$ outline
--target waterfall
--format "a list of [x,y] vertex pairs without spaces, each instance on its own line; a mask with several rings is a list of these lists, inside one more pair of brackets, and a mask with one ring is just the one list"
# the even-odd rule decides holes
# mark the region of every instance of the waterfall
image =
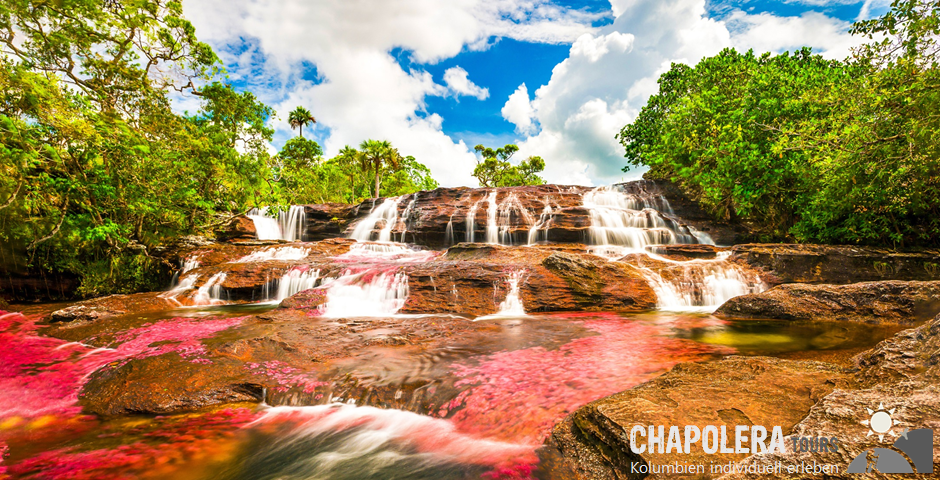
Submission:
[[453,219],[453,215],[451,215],[446,227],[445,232],[445,246],[449,247],[450,246],[454,245],[455,241],[454,242]]
[[254,252],[235,261],[234,263],[242,263],[266,261],[278,260],[283,261],[301,260],[307,257],[309,253],[308,249],[299,247],[279,247],[275,248],[270,248]]
[[410,228],[412,223],[412,217],[414,213],[414,207],[416,202],[418,198],[419,193],[415,193],[410,201],[404,210],[401,217],[401,221],[403,226],[403,230],[401,234],[400,241],[404,244],[406,235]]
[[396,314],[404,305],[408,296],[408,278],[406,274],[377,273],[373,271],[358,273],[347,271],[340,277],[334,280],[325,280],[322,286],[326,288],[327,301],[322,310],[321,316],[334,318],[343,317],[382,317]]
[[496,201],[497,197],[497,190],[493,190],[487,195],[486,199],[488,203],[487,214],[487,221],[485,233],[486,235],[486,243],[493,244],[499,244],[499,230],[497,224],[497,218],[498,206]]
[[209,278],[203,286],[199,288],[192,298],[193,305],[197,306],[216,305],[224,303],[221,297],[221,285],[224,281],[226,277],[226,273],[222,272],[216,274]]
[[377,207],[373,204],[373,209],[368,216],[357,224],[349,238],[359,241],[373,241],[373,232],[380,221],[384,221],[384,224],[380,230],[377,240],[383,242],[391,242],[391,233],[398,222],[398,208],[401,201],[402,197],[394,197],[383,200],[385,201]]
[[751,293],[757,293],[766,290],[767,286],[756,274],[750,277],[738,266],[723,259],[682,262],[658,273],[644,268],[647,278],[657,295],[659,308],[671,311],[713,311],[728,300],[734,297]]
[[303,234],[306,227],[306,214],[303,206],[293,205],[286,211],[279,211],[276,218],[271,214],[269,207],[254,208],[249,211],[247,215],[254,223],[259,240],[280,240],[297,241],[302,240]]
[[509,291],[504,301],[500,303],[497,315],[502,316],[525,316],[526,314],[523,304],[520,297],[519,284],[520,278],[524,275],[525,271],[514,271],[509,276],[507,280]]
[[277,292],[273,299],[268,300],[279,302],[299,292],[310,289],[315,288],[319,279],[320,270],[310,269],[305,270],[296,268],[289,271],[281,277],[277,284]]
[[168,291],[163,293],[158,296],[169,301],[177,306],[182,306],[182,303],[178,299],[179,296],[185,292],[192,289],[199,277],[198,273],[192,275],[186,276],[180,279],[179,282]]
[[548,241],[548,227],[551,220],[553,211],[547,199],[546,198],[545,206],[537,222],[533,224],[528,233],[527,243],[531,245],[541,241]]
[[466,219],[466,237],[465,241],[471,243],[475,242],[475,218],[478,208],[480,200],[473,204],[468,213]]
[[623,247],[629,251],[642,251],[649,245],[696,243],[715,244],[708,235],[680,224],[674,219],[663,215],[655,207],[661,208],[668,212],[672,211],[667,200],[661,195],[644,194],[640,195],[626,193],[616,187],[598,187],[583,196],[583,205],[590,212],[591,224],[588,235],[589,243],[595,245],[614,245]]

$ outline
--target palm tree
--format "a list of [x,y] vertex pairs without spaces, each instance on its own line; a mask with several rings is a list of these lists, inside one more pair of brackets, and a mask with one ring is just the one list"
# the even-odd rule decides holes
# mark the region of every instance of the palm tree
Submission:
[[339,152],[337,159],[341,168],[345,171],[349,173],[350,183],[350,190],[351,196],[350,203],[355,203],[355,169],[360,166],[362,153],[346,144]]
[[312,123],[316,123],[315,119],[309,111],[301,106],[297,106],[294,110],[290,112],[288,119],[292,129],[299,128],[300,137],[303,137],[302,132],[303,127]]
[[360,145],[361,152],[360,165],[364,171],[374,170],[375,184],[374,199],[380,198],[380,176],[383,168],[398,169],[402,158],[398,150],[393,147],[389,141],[365,140]]

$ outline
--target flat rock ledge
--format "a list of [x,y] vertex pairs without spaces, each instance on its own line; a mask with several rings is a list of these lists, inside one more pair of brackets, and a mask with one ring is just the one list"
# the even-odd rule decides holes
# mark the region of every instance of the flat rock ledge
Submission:
[[[676,478],[673,474],[637,474],[631,467],[631,463],[663,465],[677,464],[732,465],[733,473],[711,472],[684,478],[719,478],[723,480],[745,480],[771,478],[800,478],[853,479],[859,475],[847,472],[850,465],[863,466],[866,453],[875,448],[892,449],[905,442],[928,442],[926,430],[940,431],[940,315],[919,327],[903,331],[854,358],[854,368],[843,370],[822,362],[791,361],[762,357],[730,357],[706,364],[679,364],[660,378],[584,406],[556,426],[541,453],[566,477],[554,477],[550,471],[548,478],[606,480],[644,478]],[[743,454],[706,454],[693,446],[691,454],[633,454],[629,448],[629,433],[634,425],[727,425],[780,425],[784,429],[786,452],[747,456]],[[922,470],[907,478],[935,478],[935,470],[929,471],[931,457],[934,464],[940,462],[940,436],[934,434],[932,445],[921,445],[919,458],[910,457],[911,465]],[[837,437],[838,450],[796,452],[791,445],[800,438]],[[896,424],[883,440],[862,422],[882,407]],[[783,469],[765,473],[777,465],[830,465],[836,468],[814,474]],[[874,472],[864,478],[895,478],[891,475]],[[901,436],[907,428],[910,441]]]
[[832,320],[911,325],[930,319],[940,311],[940,281],[882,281],[839,285],[790,284],[779,285],[761,293],[744,295],[732,298],[716,311],[716,315],[727,317],[797,320]]
[[[568,469],[576,473],[576,478],[604,480],[642,478],[647,475],[637,475],[630,465],[703,464],[736,462],[746,458],[745,454],[705,454],[700,443],[692,445],[690,454],[669,453],[635,454],[630,450],[629,435],[634,426],[664,425],[667,432],[672,424],[683,430],[686,425],[726,427],[732,439],[735,425],[762,425],[768,428],[768,442],[772,426],[782,426],[785,434],[802,419],[815,402],[839,387],[850,383],[850,375],[835,366],[820,362],[786,360],[767,357],[751,357],[731,356],[715,362],[679,364],[663,376],[634,388],[591,403],[579,409],[556,426],[546,443],[547,449],[557,449],[566,460]],[[673,478],[669,475],[651,474],[648,478]]]

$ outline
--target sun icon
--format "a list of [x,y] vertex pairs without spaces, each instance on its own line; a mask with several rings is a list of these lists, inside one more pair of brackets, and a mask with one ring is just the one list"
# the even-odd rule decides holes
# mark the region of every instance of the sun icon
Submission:
[[898,435],[892,431],[893,426],[898,425],[900,421],[892,419],[891,415],[895,413],[895,408],[888,410],[885,409],[883,403],[880,403],[877,410],[866,409],[871,418],[861,421],[861,424],[868,426],[870,429],[867,436],[878,434],[879,440],[883,442],[885,434]]

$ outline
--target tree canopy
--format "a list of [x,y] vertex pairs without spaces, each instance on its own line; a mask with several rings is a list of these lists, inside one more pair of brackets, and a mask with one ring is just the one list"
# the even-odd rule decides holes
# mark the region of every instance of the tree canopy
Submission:
[[545,169],[545,161],[540,156],[532,156],[522,161],[518,166],[514,166],[508,161],[520,148],[513,144],[508,144],[503,147],[495,149],[481,145],[477,145],[474,150],[482,156],[482,161],[478,161],[472,176],[477,178],[481,187],[499,187],[533,185],[540,185],[546,182],[537,174]]
[[937,145],[940,98],[937,39],[940,29],[936,2],[897,0],[883,18],[856,23],[852,32],[872,39],[845,62],[827,60],[806,49],[779,55],[743,53],[728,49],[691,67],[675,63],[659,80],[659,91],[631,124],[625,126],[618,136],[625,149],[627,168],[649,166],[648,177],[674,180],[717,217],[746,222],[761,240],[791,239],[796,241],[903,246],[940,244],[940,159]]

